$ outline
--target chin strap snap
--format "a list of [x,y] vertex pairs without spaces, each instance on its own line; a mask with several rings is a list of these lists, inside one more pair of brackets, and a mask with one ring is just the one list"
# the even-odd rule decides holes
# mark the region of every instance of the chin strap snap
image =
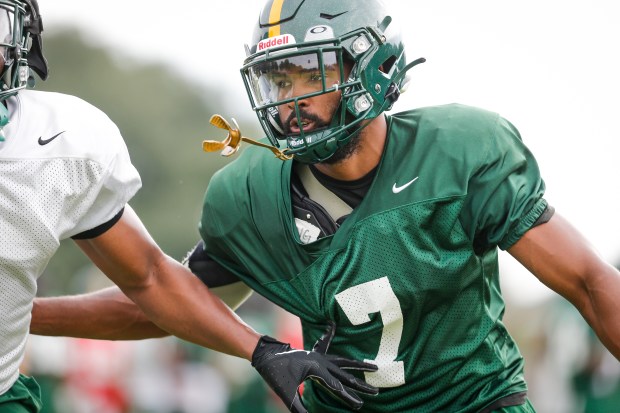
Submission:
[[273,146],[265,144],[247,137],[242,136],[238,124],[234,118],[231,119],[235,126],[234,129],[221,115],[215,114],[210,118],[210,123],[218,128],[228,130],[228,135],[223,141],[208,140],[204,140],[202,144],[203,150],[206,152],[212,152],[221,151],[221,155],[227,157],[232,155],[237,152],[242,141],[271,150],[277,158],[284,161],[292,159],[294,157],[285,153],[287,149],[281,150]]

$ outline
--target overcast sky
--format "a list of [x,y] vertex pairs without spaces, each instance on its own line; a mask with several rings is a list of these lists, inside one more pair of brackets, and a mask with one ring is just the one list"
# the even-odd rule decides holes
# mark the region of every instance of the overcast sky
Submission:
[[[401,110],[420,106],[456,102],[478,106],[498,112],[515,124],[538,159],[548,188],[546,198],[588,237],[606,259],[615,264],[620,262],[620,174],[619,161],[620,75],[620,9],[617,0],[525,0],[513,1],[491,0],[439,0],[407,1],[387,0],[387,4],[402,27],[410,61],[423,55],[428,62],[413,69],[411,85],[393,110]],[[247,0],[165,2],[165,7],[148,0],[108,0],[104,2],[85,2],[81,0],[40,0],[41,13],[48,31],[67,25],[77,25],[86,31],[93,42],[114,47],[120,57],[131,55],[136,59],[166,63],[196,84],[225,84],[233,99],[239,99],[239,110],[248,111],[249,106],[238,70],[245,55],[243,45],[248,41],[262,2]],[[504,291],[512,298],[527,303],[548,297],[547,290],[508,256],[502,253],[502,266],[506,271]]]

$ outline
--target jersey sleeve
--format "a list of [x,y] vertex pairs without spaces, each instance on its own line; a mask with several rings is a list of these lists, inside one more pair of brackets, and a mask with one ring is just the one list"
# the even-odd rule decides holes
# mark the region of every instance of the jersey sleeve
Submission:
[[469,180],[461,221],[465,230],[474,242],[475,249],[481,251],[498,246],[502,249],[508,249],[530,229],[548,206],[543,197],[545,189],[545,185],[540,173],[538,165],[533,155],[524,144],[517,129],[505,119],[498,117],[493,134],[483,149],[480,164],[476,166]]
[[76,215],[75,224],[67,235],[72,237],[78,234],[82,234],[110,221],[121,211],[141,187],[141,180],[138,172],[132,164],[126,145],[118,129],[114,123],[106,117],[100,120],[98,130],[90,133],[96,134],[99,140],[106,142],[105,150],[83,158],[80,164],[81,172],[72,176],[79,176],[82,181],[79,187],[88,189],[82,191],[74,203],[69,202],[66,207]]

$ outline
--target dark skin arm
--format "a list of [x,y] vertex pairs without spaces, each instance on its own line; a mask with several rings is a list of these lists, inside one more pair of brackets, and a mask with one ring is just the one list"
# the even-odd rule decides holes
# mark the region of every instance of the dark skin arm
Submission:
[[143,311],[120,290],[116,285],[102,290],[87,294],[73,296],[51,297],[40,297],[35,299],[33,307],[30,328],[32,334],[48,336],[61,336],[108,340],[134,340],[164,337],[170,334],[157,326],[147,318]]
[[[162,337],[169,334],[151,322],[135,303],[126,297],[116,285],[99,291],[75,296],[53,297],[39,297],[34,300],[30,330],[32,334],[52,336],[63,336],[110,340],[132,340]],[[203,248],[202,243],[198,242],[188,255],[184,264],[208,287],[210,292],[222,300],[226,305],[234,310],[240,306],[251,293],[251,289],[208,257]]]
[[[150,236],[133,210],[127,206],[122,218],[110,229],[96,238],[75,241],[88,256],[140,309],[135,308],[127,298],[114,289],[104,290],[98,300],[79,301],[83,298],[58,298],[58,300],[77,300],[85,305],[75,306],[75,301],[56,302],[57,306],[50,306],[54,311],[36,304],[33,310],[33,324],[30,331],[37,334],[64,335],[79,336],[112,338],[120,334],[130,334],[134,338],[157,337],[170,333],[183,339],[215,350],[250,360],[260,335],[247,325],[184,266],[163,253]],[[90,313],[107,320],[117,319],[121,323],[111,326],[103,322],[101,327],[92,326],[93,320],[82,316],[73,318],[70,311]],[[146,321],[148,317],[158,328]]]
[[204,283],[187,268],[164,254],[150,237],[133,211],[127,207],[120,221],[105,233],[93,239],[76,242],[92,260],[120,289],[111,288],[88,295],[37,300],[33,308],[31,330],[33,334],[54,335],[107,339],[132,339],[163,336],[168,332],[183,339],[220,352],[246,358],[293,413],[307,412],[301,401],[298,389],[301,383],[310,378],[319,382],[332,394],[350,407],[359,409],[364,401],[355,393],[376,394],[378,390],[345,371],[350,368],[365,371],[376,371],[376,365],[324,354],[335,332],[335,325],[331,324],[326,338],[321,338],[326,344],[322,350],[309,352],[293,349],[288,345],[266,336],[262,337],[239,319],[231,309],[208,289]]
[[[609,350],[620,360],[620,321],[616,317],[620,312],[620,301],[616,299],[620,294],[620,274],[614,267],[603,261],[586,239],[565,219],[556,213],[550,221],[527,232],[508,252],[512,255],[545,284],[571,302],[580,312]],[[168,334],[147,319],[144,313],[116,287],[85,295],[70,297],[38,298],[35,302],[31,327],[32,334],[67,336],[104,339],[125,340],[160,337]]]
[[620,361],[620,287],[620,272],[602,259],[586,239],[565,219],[556,213],[548,222],[530,230],[512,247],[508,251],[544,284],[567,299],[576,307],[598,336],[601,341],[616,358]]

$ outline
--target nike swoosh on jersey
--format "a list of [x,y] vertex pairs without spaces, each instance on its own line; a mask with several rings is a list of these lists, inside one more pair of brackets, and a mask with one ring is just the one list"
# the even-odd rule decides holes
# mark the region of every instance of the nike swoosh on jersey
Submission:
[[65,132],[66,131],[63,131],[55,135],[48,139],[44,139],[41,137],[39,137],[38,142],[41,146],[45,145],[49,143]]
[[415,178],[401,186],[397,186],[395,182],[392,188],[392,192],[395,194],[396,194],[407,188],[410,185],[415,182],[418,178],[419,177],[415,177]]

